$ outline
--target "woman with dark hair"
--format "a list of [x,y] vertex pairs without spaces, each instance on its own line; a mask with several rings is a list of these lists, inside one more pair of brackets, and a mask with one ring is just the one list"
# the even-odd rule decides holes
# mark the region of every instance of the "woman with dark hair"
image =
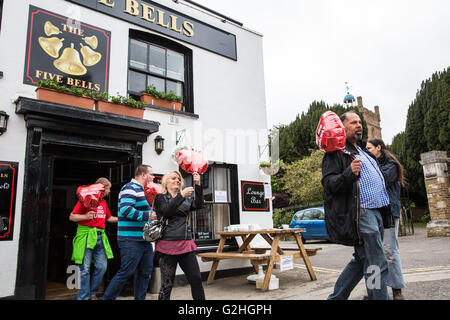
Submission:
[[388,262],[389,270],[387,285],[392,288],[394,300],[404,300],[401,290],[404,286],[404,282],[398,244],[398,233],[400,214],[400,194],[401,186],[404,186],[404,182],[403,167],[396,157],[387,150],[383,140],[379,139],[372,139],[367,142],[366,148],[377,158],[378,165],[384,176],[387,191],[391,205],[391,211],[394,219],[395,227],[385,230],[385,249]]

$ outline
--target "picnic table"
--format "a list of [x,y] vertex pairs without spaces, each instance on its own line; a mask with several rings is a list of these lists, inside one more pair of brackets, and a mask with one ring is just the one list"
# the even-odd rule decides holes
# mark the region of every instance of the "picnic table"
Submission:
[[[213,261],[212,266],[208,277],[207,284],[211,284],[214,280],[215,276],[220,260],[229,259],[249,259],[253,267],[257,274],[259,264],[268,264],[262,288],[262,292],[268,290],[270,280],[275,262],[280,262],[282,257],[292,256],[292,259],[298,258],[302,258],[305,264],[307,270],[312,281],[317,279],[308,256],[312,256],[322,248],[310,249],[305,249],[299,233],[305,232],[305,229],[296,228],[294,229],[266,229],[247,231],[216,232],[220,236],[220,240],[218,248],[216,252],[209,252],[197,254],[201,258],[203,262],[208,262]],[[235,238],[240,236],[243,242],[239,247],[237,251],[229,252],[223,252],[227,238]],[[294,236],[297,247],[283,248],[280,247],[280,237],[290,235]],[[257,235],[261,235],[271,247],[251,247],[250,243]],[[291,251],[291,253],[285,253],[285,251]]]

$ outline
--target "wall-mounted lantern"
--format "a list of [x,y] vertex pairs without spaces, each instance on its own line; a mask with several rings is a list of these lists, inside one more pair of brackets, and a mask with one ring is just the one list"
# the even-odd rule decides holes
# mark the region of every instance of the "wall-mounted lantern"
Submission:
[[9,115],[5,112],[4,111],[0,111],[0,135],[7,131],[7,127]]
[[164,150],[164,141],[165,139],[158,135],[154,140],[155,144],[155,151],[159,156]]

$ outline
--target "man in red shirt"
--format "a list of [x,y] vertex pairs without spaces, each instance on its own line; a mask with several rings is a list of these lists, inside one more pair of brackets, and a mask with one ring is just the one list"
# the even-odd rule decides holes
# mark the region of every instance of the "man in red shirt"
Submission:
[[[77,299],[80,300],[96,299],[96,294],[107,268],[107,259],[113,258],[112,251],[105,232],[105,220],[109,223],[117,223],[118,218],[112,216],[104,198],[95,210],[89,211],[79,200],[71,213],[69,219],[78,224],[77,233],[73,242],[73,252],[72,259],[75,263],[80,265],[80,285]],[[105,178],[99,178],[96,182],[105,185],[104,197],[109,195],[111,187],[111,182]],[[95,269],[91,278],[90,273],[90,267],[92,258],[94,258],[94,263]]]

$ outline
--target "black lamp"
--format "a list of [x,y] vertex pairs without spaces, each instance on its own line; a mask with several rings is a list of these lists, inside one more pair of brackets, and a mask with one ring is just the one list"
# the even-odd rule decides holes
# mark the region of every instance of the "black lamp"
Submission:
[[164,150],[164,141],[165,139],[158,135],[154,140],[155,144],[155,151],[158,155],[161,154]]
[[7,131],[7,126],[9,115],[5,112],[4,111],[0,111],[0,135]]

